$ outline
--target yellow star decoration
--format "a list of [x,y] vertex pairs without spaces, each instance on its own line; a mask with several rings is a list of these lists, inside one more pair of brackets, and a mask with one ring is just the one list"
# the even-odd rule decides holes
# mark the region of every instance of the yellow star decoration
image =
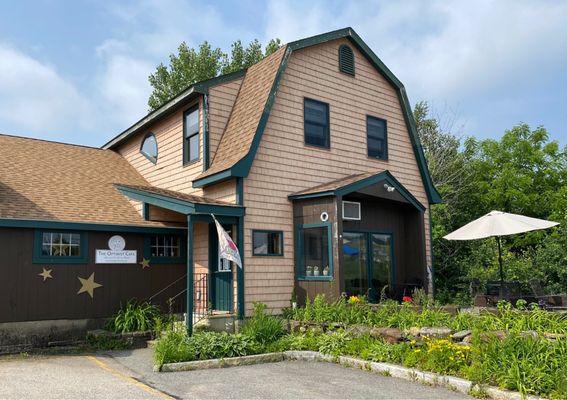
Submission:
[[37,274],[42,277],[43,277],[43,282],[45,282],[48,278],[51,279],[53,278],[51,274],[52,270],[52,269],[47,270],[46,268],[41,268],[43,269],[42,273]]
[[148,259],[143,258],[141,262],[139,263],[142,267],[142,269],[144,269],[150,267],[150,260]]
[[76,293],[78,294],[86,292],[90,295],[91,299],[92,297],[93,299],[94,289],[101,287],[102,285],[94,281],[94,272],[88,277],[90,278],[86,279],[79,277],[78,278],[80,281],[82,286],[81,289]]

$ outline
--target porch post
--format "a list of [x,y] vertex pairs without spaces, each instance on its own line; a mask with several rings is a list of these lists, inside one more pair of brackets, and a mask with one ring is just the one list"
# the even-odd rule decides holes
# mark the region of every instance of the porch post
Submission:
[[237,244],[238,250],[241,257],[242,268],[237,267],[237,305],[238,319],[243,319],[245,310],[244,299],[244,261],[245,257],[244,252],[244,217],[238,217],[238,242]]
[[186,323],[187,333],[190,337],[193,332],[193,328],[194,288],[194,271],[193,248],[193,231],[194,223],[191,213],[187,217],[187,230],[188,228],[187,237],[187,277],[186,308],[187,316]]

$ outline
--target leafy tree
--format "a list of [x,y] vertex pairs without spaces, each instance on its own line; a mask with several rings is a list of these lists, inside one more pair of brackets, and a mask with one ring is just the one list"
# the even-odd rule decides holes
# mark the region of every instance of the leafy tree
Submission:
[[505,237],[503,242],[507,279],[521,281],[524,291],[529,292],[531,280],[537,279],[542,282],[549,292],[567,292],[567,149],[560,149],[559,144],[551,140],[548,132],[542,126],[532,130],[525,124],[520,124],[505,132],[501,140],[468,138],[461,144],[460,138],[448,129],[442,129],[441,119],[432,117],[427,103],[417,103],[414,112],[419,134],[430,168],[433,181],[443,197],[445,203],[432,207],[432,231],[436,272],[435,281],[438,299],[445,302],[466,298],[472,278],[484,282],[497,278],[497,269],[496,247],[493,239],[461,242],[443,240],[443,236],[492,210],[497,210],[563,222],[559,228]]
[[255,39],[245,48],[240,40],[235,41],[231,46],[231,52],[230,56],[218,48],[214,48],[206,41],[199,46],[198,50],[191,48],[184,41],[180,44],[177,54],[170,54],[169,66],[165,66],[162,62],[155,70],[148,78],[153,90],[148,100],[148,105],[150,110],[156,109],[194,83],[238,70],[249,67],[277,50],[281,45],[281,41],[277,39],[271,39],[263,52],[259,41]]

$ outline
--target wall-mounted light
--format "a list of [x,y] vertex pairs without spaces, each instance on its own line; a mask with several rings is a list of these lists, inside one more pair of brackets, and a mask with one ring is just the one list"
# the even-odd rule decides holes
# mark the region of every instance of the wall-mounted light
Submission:
[[384,188],[388,191],[386,192],[391,192],[395,191],[395,187],[391,186],[387,184],[384,184]]

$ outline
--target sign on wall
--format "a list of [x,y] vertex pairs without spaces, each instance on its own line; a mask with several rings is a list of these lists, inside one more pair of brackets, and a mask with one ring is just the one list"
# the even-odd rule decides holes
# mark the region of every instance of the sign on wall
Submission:
[[124,238],[116,234],[109,239],[108,244],[109,249],[96,249],[95,260],[95,264],[135,264],[137,261],[137,250],[124,250],[126,244]]

